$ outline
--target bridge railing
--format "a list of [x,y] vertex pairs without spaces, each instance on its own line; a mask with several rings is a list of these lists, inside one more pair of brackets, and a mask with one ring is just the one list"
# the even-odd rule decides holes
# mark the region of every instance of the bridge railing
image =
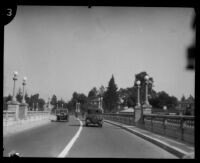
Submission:
[[[142,128],[158,134],[167,136],[182,140],[190,143],[194,143],[194,120],[194,116],[190,116],[172,115],[163,115],[153,114],[149,114],[147,115],[143,115],[143,121]],[[121,114],[107,113],[106,113],[103,114],[104,118],[105,119],[113,121],[118,122],[129,125],[135,125],[134,119],[134,114]]]
[[16,124],[24,123],[26,120],[26,122],[30,121],[34,121],[48,118],[50,114],[50,112],[48,111],[27,111],[27,112],[24,118],[23,119],[15,118],[18,116],[16,112],[15,111],[11,111],[5,110],[7,111],[3,111],[3,124],[4,126],[8,126]]
[[190,116],[174,115],[163,115],[151,114],[149,115],[144,115],[144,123],[145,129],[159,134],[164,135],[175,138],[192,143],[194,143],[194,131],[195,123],[194,116]]
[[31,120],[38,119],[42,119],[47,118],[50,114],[50,112],[48,111],[27,111],[27,114],[26,119],[33,119]]
[[135,125],[134,118],[135,120],[134,115],[135,114],[128,114],[122,113],[124,114],[118,113],[120,114],[110,113],[104,113],[103,115],[105,119],[106,119],[122,123],[129,125]]
[[16,115],[15,111],[3,111],[3,121],[14,121],[15,119],[15,115]]

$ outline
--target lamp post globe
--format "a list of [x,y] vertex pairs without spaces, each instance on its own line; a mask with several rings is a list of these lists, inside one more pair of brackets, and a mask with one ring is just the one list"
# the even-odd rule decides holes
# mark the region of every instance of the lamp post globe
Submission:
[[14,71],[13,75],[14,73],[14,77],[17,77],[18,76],[18,72],[16,71]]
[[27,79],[27,77],[24,77],[23,79],[23,83],[26,83]]
[[136,83],[138,86],[142,83],[140,81],[139,79]]
[[147,74],[145,77],[145,80],[149,80],[149,76]]
[[146,87],[145,90],[146,88],[145,95],[145,104],[148,105],[149,105],[148,98],[148,88],[149,76],[147,75],[144,77],[146,81],[145,84],[146,82]]

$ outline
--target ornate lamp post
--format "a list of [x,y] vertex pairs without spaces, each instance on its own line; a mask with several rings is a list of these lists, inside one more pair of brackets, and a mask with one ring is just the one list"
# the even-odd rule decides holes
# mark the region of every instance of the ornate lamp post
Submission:
[[148,96],[148,88],[149,80],[149,76],[147,74],[145,77],[145,90],[146,88],[145,95],[145,104],[148,105],[149,105]]
[[139,80],[136,82],[137,86],[137,91],[138,95],[136,96],[138,97],[137,100],[137,106],[141,106],[140,103],[140,86],[141,82]]
[[13,93],[12,100],[7,102],[7,104],[8,110],[16,112],[15,113],[15,120],[18,120],[19,118],[19,101],[18,103],[16,99],[16,95],[15,92],[16,94],[15,89],[16,85],[15,84],[17,83],[15,83],[17,79],[18,73],[17,71],[14,71],[14,75],[13,80],[14,81],[13,88]]
[[25,87],[27,79],[27,77],[24,77],[23,80],[23,84],[22,82],[23,88],[23,96],[22,103],[25,103]]
[[14,73],[13,81],[14,80],[13,93],[12,101],[16,102],[15,89],[15,81],[17,80],[18,72],[16,70]]
[[135,124],[138,126],[142,124],[143,124],[143,110],[140,103],[140,86],[141,82],[139,80],[136,82],[137,88],[137,104],[134,109]]
[[143,107],[143,111],[142,109],[143,113],[144,114],[151,114],[151,110],[152,106],[149,104],[148,97],[148,84],[150,83],[149,78],[149,77],[147,74],[145,77],[145,90],[146,88],[145,95],[145,101],[142,107]]

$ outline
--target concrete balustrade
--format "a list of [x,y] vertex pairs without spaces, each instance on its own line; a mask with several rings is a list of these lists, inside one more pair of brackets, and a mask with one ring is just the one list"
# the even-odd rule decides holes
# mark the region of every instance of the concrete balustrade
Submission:
[[[45,111],[28,111],[27,110],[26,115],[24,111],[24,116],[20,115],[16,115],[18,112],[18,114],[21,112],[9,111],[4,111],[3,114],[3,126],[7,126],[20,124],[34,121],[45,119],[49,117],[50,113],[51,112]],[[18,119],[20,118],[16,119],[16,116],[20,116],[24,118]]]
[[113,114],[109,113],[104,113],[103,115],[105,119],[111,120],[122,123],[129,125],[134,125],[135,124],[134,121],[134,115],[128,114],[117,114],[111,113]]
[[[194,116],[190,116],[172,115],[166,115],[150,114],[146,114],[148,115],[143,115],[143,122],[144,122],[141,127],[152,132],[154,132],[158,134],[168,136],[174,138],[190,143],[194,144]],[[135,125],[134,115],[126,114],[118,114],[104,113],[103,115],[105,119],[114,121],[129,125]]]
[[184,141],[191,143],[194,143],[194,116],[190,116],[170,115],[155,115],[151,114],[153,115],[145,115],[144,118],[145,125],[145,129],[161,134],[168,136]]

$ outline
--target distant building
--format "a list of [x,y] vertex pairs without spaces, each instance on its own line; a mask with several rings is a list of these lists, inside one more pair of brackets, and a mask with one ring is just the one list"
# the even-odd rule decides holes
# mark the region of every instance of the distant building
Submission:
[[183,115],[194,115],[195,109],[195,101],[194,97],[190,95],[188,98],[182,101],[179,101],[178,104],[177,110],[179,110],[179,113]]

